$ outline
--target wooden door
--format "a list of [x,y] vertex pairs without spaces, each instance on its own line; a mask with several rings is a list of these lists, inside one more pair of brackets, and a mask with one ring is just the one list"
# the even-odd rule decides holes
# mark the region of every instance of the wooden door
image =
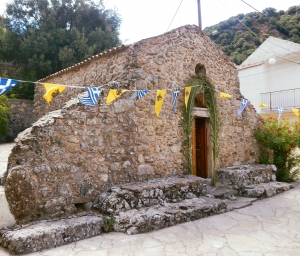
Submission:
[[207,138],[206,123],[206,119],[204,118],[197,118],[196,116],[195,120],[193,132],[193,174],[200,177],[205,178],[207,178]]

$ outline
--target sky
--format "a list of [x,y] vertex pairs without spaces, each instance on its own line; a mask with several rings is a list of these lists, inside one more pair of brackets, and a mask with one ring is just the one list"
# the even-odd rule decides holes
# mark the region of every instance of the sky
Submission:
[[[162,34],[172,29],[189,24],[198,24],[197,7],[197,0],[103,0],[106,7],[110,9],[116,9],[121,16],[122,22],[120,29],[120,38],[124,44],[136,42],[143,39]],[[245,14],[256,10],[254,10],[240,0],[200,0],[201,4],[202,28],[214,25],[231,17],[241,13]],[[243,0],[260,11],[268,7],[272,7],[278,10],[287,10],[290,6],[299,5],[300,0]],[[12,2],[12,0],[0,0],[0,13],[2,14],[5,10],[6,3]],[[172,23],[171,22],[179,5],[178,11]]]

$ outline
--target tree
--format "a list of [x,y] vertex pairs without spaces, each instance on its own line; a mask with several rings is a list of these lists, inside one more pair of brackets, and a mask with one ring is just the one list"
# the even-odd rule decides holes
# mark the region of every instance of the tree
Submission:
[[[300,43],[300,27],[299,23],[300,19],[300,6],[291,6],[286,12],[282,11],[277,12],[275,8],[270,7],[263,10],[262,13],[256,12],[247,13],[246,15],[240,14],[235,17],[232,17],[213,26],[205,28],[204,31],[235,63],[239,65],[270,35],[289,40],[296,43]],[[239,19],[243,24],[237,22]],[[218,31],[218,33],[213,33],[213,31]],[[247,29],[250,27],[251,32]],[[246,29],[245,24],[248,28]]]
[[101,0],[97,4],[90,0],[14,0],[13,3],[7,5],[5,18],[3,22],[6,29],[2,42],[2,48],[0,52],[0,58],[7,61],[12,61],[19,69],[20,79],[33,81],[44,77],[83,60],[91,56],[120,44],[119,33],[120,18],[116,12],[112,10],[106,10]]

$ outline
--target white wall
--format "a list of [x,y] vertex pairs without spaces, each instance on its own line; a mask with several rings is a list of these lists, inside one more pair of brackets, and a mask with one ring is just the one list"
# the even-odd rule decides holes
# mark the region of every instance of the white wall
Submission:
[[[255,108],[258,113],[261,113],[261,110],[258,106],[261,102],[260,94],[268,92],[281,91],[283,90],[300,88],[300,65],[281,59],[277,59],[276,65],[271,65],[267,62],[263,62],[263,63],[259,65],[238,70],[238,74],[240,82],[240,89],[245,98],[247,98]],[[295,55],[286,56],[284,57],[291,60],[299,62],[300,60],[300,55],[294,54]]]

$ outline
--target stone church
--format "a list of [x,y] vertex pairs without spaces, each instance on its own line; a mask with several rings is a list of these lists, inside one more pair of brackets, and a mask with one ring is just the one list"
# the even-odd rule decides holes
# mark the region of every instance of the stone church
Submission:
[[[214,86],[220,124],[216,168],[245,164],[255,164],[258,159],[258,146],[252,134],[259,118],[252,105],[248,105],[240,118],[236,118],[242,96],[240,92],[236,68],[230,60],[197,26],[187,25],[158,36],[142,40],[136,43],[117,47],[87,59],[82,62],[51,75],[40,80],[41,85],[36,85],[34,111],[36,122],[17,137],[17,143],[10,156],[5,181],[5,191],[12,213],[18,221],[25,222],[40,219],[57,218],[75,213],[77,209],[91,203],[100,192],[115,184],[125,183],[186,174],[184,163],[185,159],[182,150],[182,134],[180,124],[184,102],[184,89],[191,77],[196,75],[205,76]],[[195,98],[193,140],[193,174],[205,178],[213,177],[213,169],[210,118],[200,93]],[[85,92],[83,87],[99,87],[103,89],[96,106],[92,108],[78,103],[78,96]],[[43,83],[57,84],[69,86],[48,104],[42,99],[45,92]],[[167,89],[161,113],[158,118],[154,110],[156,90]],[[107,106],[105,102],[109,89],[125,89],[129,91]],[[177,112],[172,113],[171,95],[170,89],[181,88],[178,98]],[[149,90],[149,93],[139,100],[130,100],[130,90]],[[218,92],[224,92],[231,95],[231,99],[220,98]]]

